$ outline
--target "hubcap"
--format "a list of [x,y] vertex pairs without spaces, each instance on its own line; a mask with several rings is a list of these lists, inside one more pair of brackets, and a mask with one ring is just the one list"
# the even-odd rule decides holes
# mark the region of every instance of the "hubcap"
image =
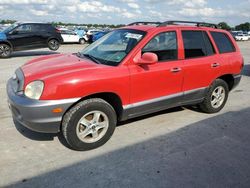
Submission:
[[53,49],[57,49],[58,47],[59,46],[57,41],[55,40],[51,40],[50,43],[51,48]]
[[219,108],[223,103],[225,99],[225,89],[221,86],[219,86],[215,88],[211,96],[211,104],[213,108]]
[[91,111],[83,116],[79,121],[77,125],[76,130],[77,135],[80,140],[86,143],[92,143],[96,142],[102,138],[106,133],[108,129],[109,123],[109,122],[108,118],[106,114],[100,111]]
[[10,47],[6,45],[1,45],[0,48],[0,54],[3,56],[8,56],[10,52]]

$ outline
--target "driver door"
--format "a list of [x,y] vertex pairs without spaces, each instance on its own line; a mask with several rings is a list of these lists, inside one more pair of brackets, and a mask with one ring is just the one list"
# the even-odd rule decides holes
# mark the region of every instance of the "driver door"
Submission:
[[178,60],[177,35],[176,31],[166,31],[168,32],[163,32],[153,37],[142,50],[142,54],[146,52],[150,52],[155,53],[158,57],[158,62],[154,64],[149,65],[145,65],[131,64],[129,67],[131,74],[131,96],[130,115],[133,116],[141,115],[149,113],[163,109],[175,106],[180,102],[183,96],[182,88],[183,80],[182,61]]
[[33,31],[32,24],[24,24],[19,26],[13,30],[8,34],[8,40],[13,44],[13,48],[16,49],[20,49],[27,48],[27,49],[35,46],[36,45],[37,37],[35,32]]

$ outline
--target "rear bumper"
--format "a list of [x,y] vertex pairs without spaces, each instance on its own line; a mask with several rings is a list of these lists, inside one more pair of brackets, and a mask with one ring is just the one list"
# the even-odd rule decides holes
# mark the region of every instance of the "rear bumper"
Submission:
[[233,89],[239,85],[241,78],[242,77],[241,74],[235,74],[237,75],[233,75],[234,79],[234,84],[232,88]]
[[[13,85],[12,79],[10,79],[7,84],[8,105],[12,113],[13,119],[15,120],[24,126],[34,131],[38,132],[51,133],[55,133],[59,132],[63,115],[69,107],[79,100],[79,98],[59,100],[35,100],[27,98],[26,96],[15,93]],[[64,110],[60,113],[53,113],[52,110],[59,107]]]

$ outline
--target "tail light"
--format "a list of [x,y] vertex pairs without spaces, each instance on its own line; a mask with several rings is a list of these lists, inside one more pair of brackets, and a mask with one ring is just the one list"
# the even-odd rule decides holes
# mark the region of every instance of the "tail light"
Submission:
[[56,28],[55,30],[57,33],[61,33],[59,29]]
[[243,69],[244,65],[244,58],[242,56],[242,58],[241,71]]

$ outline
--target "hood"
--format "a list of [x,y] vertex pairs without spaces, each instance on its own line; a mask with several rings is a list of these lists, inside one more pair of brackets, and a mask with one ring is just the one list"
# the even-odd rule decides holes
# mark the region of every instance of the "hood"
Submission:
[[98,69],[101,65],[96,64],[90,60],[85,58],[80,58],[75,55],[71,54],[56,54],[54,55],[44,56],[30,61],[22,66],[22,70],[24,74],[25,78],[25,82],[28,82],[34,80],[43,80],[49,78],[64,75],[71,73],[78,72],[82,70]]
[[6,40],[7,38],[6,34],[4,32],[0,32],[0,42],[2,40]]

